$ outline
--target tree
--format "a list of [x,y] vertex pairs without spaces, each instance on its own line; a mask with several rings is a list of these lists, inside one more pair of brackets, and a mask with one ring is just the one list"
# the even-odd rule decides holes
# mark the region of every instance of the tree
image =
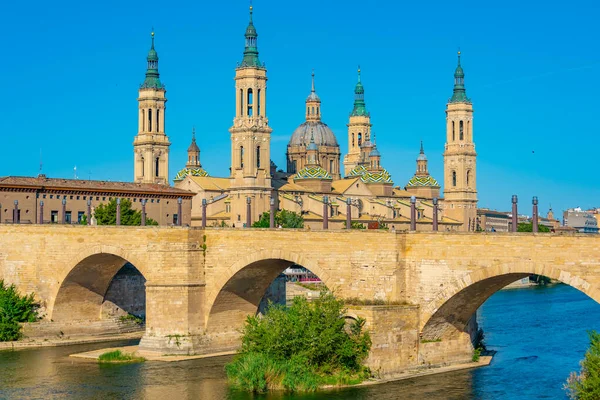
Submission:
[[362,223],[354,221],[351,221],[351,229],[366,229],[366,227]]
[[[533,230],[533,224],[531,223],[519,223],[517,227],[517,232],[532,232]],[[538,224],[538,232],[550,232],[550,230],[547,226]]]
[[[277,227],[281,225],[282,228],[304,228],[304,221],[302,216],[292,211],[285,210],[281,210],[276,212],[275,217],[275,226]],[[259,220],[253,223],[252,227],[261,228],[270,228],[270,212],[264,212],[261,216]]]
[[565,386],[569,397],[572,399],[587,400],[593,400],[600,399],[600,333],[593,331],[588,332],[590,340],[590,346],[587,351],[584,358],[581,362],[581,371],[578,376],[574,371],[569,377]]
[[[95,216],[98,225],[116,225],[116,208],[117,206],[116,199],[112,199],[108,203],[99,205],[95,210],[94,216]],[[131,201],[127,199],[122,199],[120,204],[121,218],[121,225],[136,226],[141,226],[141,211],[133,210]],[[158,225],[157,222],[150,218],[146,218],[146,225]]]
[[18,340],[21,336],[21,327],[18,323],[27,322],[34,322],[38,320],[38,316],[37,312],[39,305],[35,302],[33,294],[22,296],[19,294],[14,284],[9,286],[5,285],[3,280],[0,280],[0,341],[9,341]]

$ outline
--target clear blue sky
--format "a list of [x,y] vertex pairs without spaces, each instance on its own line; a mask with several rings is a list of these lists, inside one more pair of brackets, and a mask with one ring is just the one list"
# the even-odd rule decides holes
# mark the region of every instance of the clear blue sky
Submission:
[[[519,194],[522,213],[530,213],[531,196],[538,195],[543,213],[551,203],[556,213],[567,207],[600,207],[599,160],[600,36],[597,19],[600,7],[596,1],[497,2],[475,1],[400,2],[391,0],[302,2],[255,0],[254,4],[260,59],[268,66],[268,115],[273,131],[271,157],[280,168],[285,168],[285,151],[290,134],[304,119],[304,102],[310,90],[310,70],[315,67],[317,91],[322,100],[323,119],[336,134],[344,155],[347,150],[346,124],[352,107],[357,64],[361,65],[366,100],[384,165],[391,173],[395,184],[403,187],[414,172],[420,139],[424,141],[431,174],[442,182],[446,100],[451,96],[457,47],[462,49],[467,93],[474,103],[474,134],[478,156],[479,207],[509,209],[511,194]],[[80,178],[127,180],[133,179],[132,142],[137,130],[137,90],[144,78],[151,27],[155,28],[161,78],[167,88],[167,133],[171,140],[170,177],[184,166],[193,124],[197,128],[202,163],[212,176],[227,176],[230,154],[228,129],[234,116],[234,67],[241,60],[248,17],[248,1],[237,0],[210,2],[147,1],[118,1],[4,2],[0,16],[0,71],[3,92],[0,98],[1,175],[37,176],[41,147],[43,154],[43,172],[51,177],[72,177],[75,164]]]

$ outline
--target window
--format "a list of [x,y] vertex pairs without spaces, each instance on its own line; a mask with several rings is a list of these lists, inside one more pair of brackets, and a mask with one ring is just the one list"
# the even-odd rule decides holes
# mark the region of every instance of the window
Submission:
[[98,195],[96,198],[96,201],[99,201],[100,197]]
[[470,121],[467,121],[467,124],[466,135],[469,140],[471,138],[471,134]]
[[329,172],[331,173],[335,172],[333,170],[334,167],[333,160],[330,160]]
[[158,156],[155,160],[155,176],[158,177],[159,177],[159,160]]
[[178,214],[173,214],[173,223],[174,225],[178,225]]
[[261,162],[260,155],[261,157],[260,150],[260,146],[257,146],[256,151],[256,167],[259,168],[261,167]]
[[459,139],[462,140],[464,139],[463,125],[463,121],[461,120],[459,123]]
[[316,111],[317,109],[317,115],[319,115],[320,111],[320,107],[317,107]]
[[73,197],[71,194],[70,199],[71,200],[73,200],[74,195]]
[[144,157],[141,157],[142,171],[142,176],[146,175],[145,174],[145,161]]
[[53,199],[53,195],[50,195],[50,199]]
[[157,110],[156,113],[156,117],[157,121],[156,126],[156,131],[159,132],[160,130],[160,110]]
[[243,103],[244,105],[243,96],[243,89],[240,89],[239,98],[239,115],[242,116],[243,114]]
[[353,132],[352,134],[352,147],[356,146],[355,145],[355,136]]
[[148,111],[148,131],[152,132],[152,111],[150,108]]
[[250,87],[247,92],[247,100],[248,114],[246,114],[250,117],[254,114],[252,113],[253,101],[253,91]]
[[259,116],[261,112],[261,108],[260,110],[261,104],[261,89],[258,89],[257,94],[257,116]]
[[290,172],[295,173],[297,172],[297,160],[293,160],[292,163],[292,171]]
[[315,108],[313,105],[311,112],[311,114],[313,114],[314,116],[315,112]]
[[106,201],[106,197],[104,195],[102,198],[102,201]]
[[58,223],[58,211],[56,210],[52,210],[51,213],[51,217],[50,222],[53,223]]
[[361,146],[362,142],[362,133],[359,132],[358,135],[358,146]]
[[42,198],[43,196],[43,199],[46,199],[46,194],[43,194]]
[[452,141],[455,141],[455,121],[452,121]]
[[457,185],[456,171],[452,171],[452,185],[455,186]]
[[80,223],[81,223],[82,219],[85,214],[83,211],[78,211],[77,218],[77,222]]
[[243,168],[244,166],[244,150],[243,146],[240,146],[240,167]]
[[466,176],[466,182],[468,188],[470,184],[470,178],[471,172],[472,171],[468,170]]
[[145,131],[145,110],[143,109],[141,110],[142,116],[142,122],[141,131]]

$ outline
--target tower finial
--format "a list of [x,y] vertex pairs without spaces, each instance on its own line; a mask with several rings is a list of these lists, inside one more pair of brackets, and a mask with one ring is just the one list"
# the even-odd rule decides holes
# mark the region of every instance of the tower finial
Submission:
[[423,142],[421,139],[420,148],[420,154],[424,154]]
[[358,81],[360,84],[361,80],[361,72],[360,65],[358,65]]
[[249,13],[249,21],[251,25],[252,23],[252,17],[253,11],[252,0],[250,0]]
[[312,85],[311,92],[315,93],[315,81],[314,77],[315,79],[314,67],[312,70]]
[[151,43],[151,49],[154,49],[154,35],[155,37],[154,27],[152,27],[151,36],[152,45]]
[[193,126],[192,133],[192,141],[195,142],[195,126]]
[[461,64],[461,54],[460,47],[459,47],[457,52],[458,60],[458,66],[462,65]]

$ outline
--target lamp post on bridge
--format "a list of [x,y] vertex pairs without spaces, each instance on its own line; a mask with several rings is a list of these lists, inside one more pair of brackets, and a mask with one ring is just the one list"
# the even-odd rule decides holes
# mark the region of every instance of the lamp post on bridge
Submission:
[[66,202],[67,202],[65,197],[63,197],[62,202],[62,224],[66,224]]
[[415,196],[411,196],[410,201],[410,230],[412,231],[416,231],[416,198]]
[[329,212],[328,207],[328,202],[329,200],[327,195],[323,196],[323,229],[326,230],[328,229],[328,216]]
[[180,196],[177,200],[178,207],[178,211],[177,226],[182,226],[182,199]]
[[120,208],[121,200],[122,199],[118,198],[116,200],[116,225],[119,226],[121,225],[121,210]]
[[207,205],[207,201],[206,199],[202,199],[202,227],[203,229],[206,228],[206,217]]
[[18,209],[18,200],[16,200],[14,201],[13,218],[13,223],[20,223]]
[[275,227],[275,199],[272,195],[270,198],[270,225],[269,225],[271,229]]
[[513,195],[512,198],[512,232],[517,232],[518,219],[518,215],[517,204],[518,200],[517,195]]
[[346,229],[349,230],[351,229],[351,198],[348,197],[346,200]]
[[432,227],[433,231],[438,231],[438,199],[439,198],[435,197],[432,199],[433,205],[433,216]]
[[533,207],[532,224],[532,232],[537,233],[538,231],[538,197],[534,196],[532,200]]
[[91,196],[90,196],[87,201],[87,225],[91,225]]
[[142,199],[141,202],[142,206],[141,219],[141,226],[146,226],[146,205],[147,201],[146,199]]
[[42,199],[40,202],[39,223],[39,224],[43,224],[44,222],[43,217],[44,219],[44,202]]
[[251,224],[251,197],[248,196],[247,199],[246,219],[246,228],[250,228]]

